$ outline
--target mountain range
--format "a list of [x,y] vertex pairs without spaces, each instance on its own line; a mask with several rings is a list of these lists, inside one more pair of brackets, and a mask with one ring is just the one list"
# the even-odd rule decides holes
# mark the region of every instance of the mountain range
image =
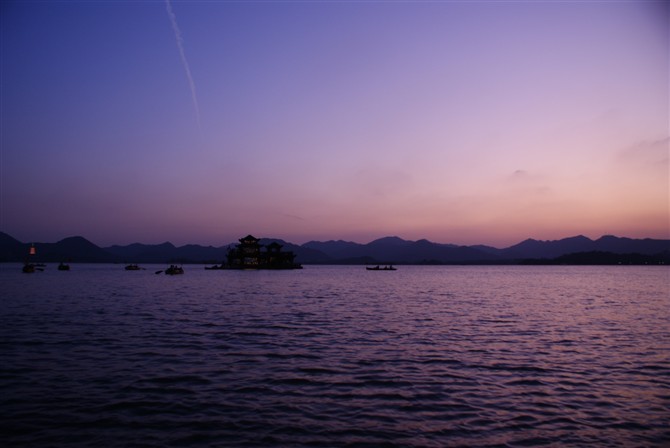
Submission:
[[[261,239],[261,245],[276,242],[283,245],[283,250],[295,252],[297,262],[307,264],[476,264],[536,263],[597,264],[624,263],[670,263],[670,240],[656,239],[635,239],[605,235],[595,240],[582,236],[547,241],[528,239],[510,247],[502,249],[484,245],[464,246],[431,242],[425,239],[411,241],[392,236],[378,239],[366,244],[344,241],[313,241],[300,245],[289,243],[279,239]],[[25,261],[32,244],[37,250],[36,260],[46,262],[167,263],[219,263],[224,260],[227,252],[235,243],[217,247],[212,246],[188,245],[177,247],[168,242],[152,245],[138,243],[122,246],[100,247],[80,236],[70,237],[54,243],[23,243],[5,233],[0,232],[0,262],[16,262]]]

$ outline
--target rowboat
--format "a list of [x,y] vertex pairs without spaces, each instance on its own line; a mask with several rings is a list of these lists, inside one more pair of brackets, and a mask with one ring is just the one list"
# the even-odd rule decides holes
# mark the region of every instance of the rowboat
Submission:
[[372,267],[366,267],[366,270],[373,271],[395,271],[396,269],[391,264],[390,266],[386,266],[382,267],[378,266]]

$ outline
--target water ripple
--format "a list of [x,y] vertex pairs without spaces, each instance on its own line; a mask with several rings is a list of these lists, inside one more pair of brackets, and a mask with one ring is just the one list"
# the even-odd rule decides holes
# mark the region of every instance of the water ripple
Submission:
[[663,446],[670,444],[670,321],[667,268],[516,267],[404,267],[384,279],[353,267],[309,267],[299,272],[215,272],[191,269],[179,280],[152,275],[130,277],[116,266],[88,265],[65,277],[49,270],[30,278],[6,269],[0,270],[3,300],[0,317],[0,431],[7,446],[310,446],[392,447]]

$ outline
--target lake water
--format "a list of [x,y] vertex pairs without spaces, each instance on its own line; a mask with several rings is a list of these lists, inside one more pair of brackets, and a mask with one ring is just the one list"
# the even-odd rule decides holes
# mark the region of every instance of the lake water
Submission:
[[73,265],[70,272],[60,272],[51,264],[44,272],[22,274],[19,265],[0,264],[0,430],[4,446],[262,446],[384,447],[519,446],[670,446],[670,269],[666,267],[521,267],[434,267],[402,266],[395,272],[367,272],[362,267],[308,266],[298,271],[206,271],[200,266],[186,266],[184,276],[154,275],[166,266],[147,266],[147,271],[124,271],[121,265]]

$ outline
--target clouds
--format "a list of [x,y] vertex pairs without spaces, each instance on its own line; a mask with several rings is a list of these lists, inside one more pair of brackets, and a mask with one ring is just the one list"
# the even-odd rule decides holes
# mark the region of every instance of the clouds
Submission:
[[668,170],[670,151],[670,137],[666,137],[661,139],[648,141],[648,140],[643,141],[629,147],[619,152],[619,156],[618,161],[623,164],[636,166],[642,169],[648,170],[665,172],[666,176],[670,171]]

